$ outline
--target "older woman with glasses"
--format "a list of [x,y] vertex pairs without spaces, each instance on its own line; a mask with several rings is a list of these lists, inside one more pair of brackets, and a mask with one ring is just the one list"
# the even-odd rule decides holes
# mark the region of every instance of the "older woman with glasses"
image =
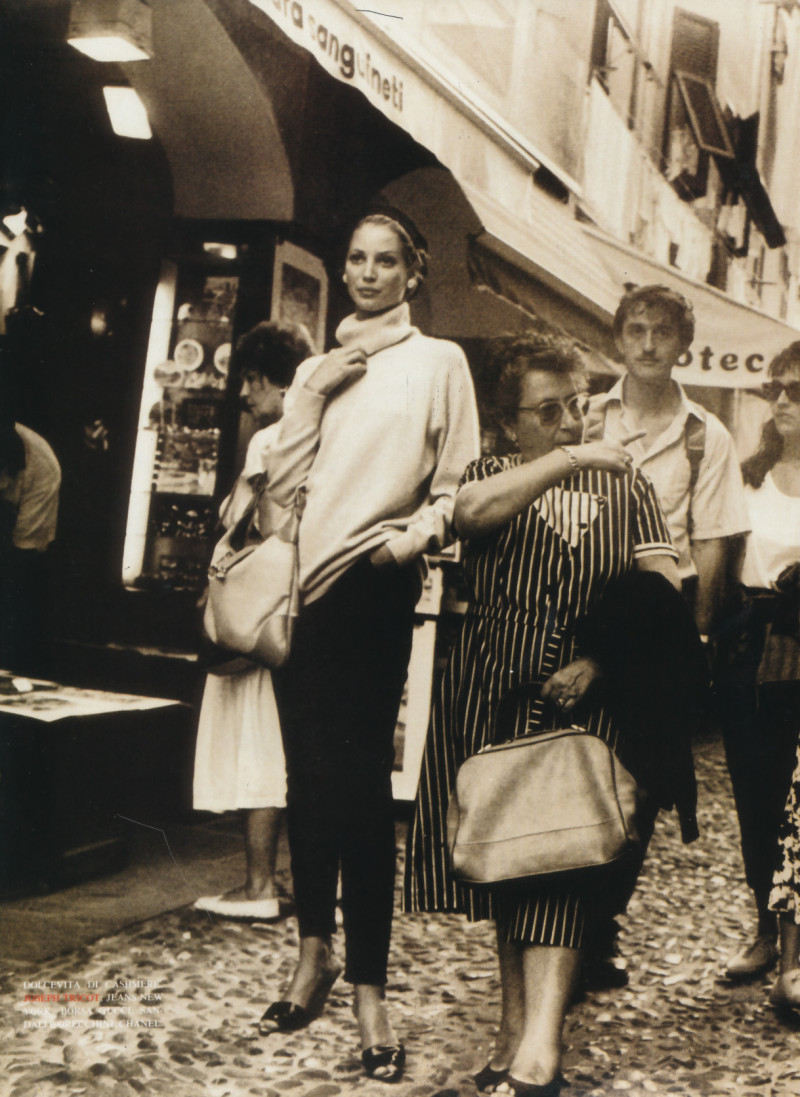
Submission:
[[464,912],[470,921],[492,918],[496,923],[502,996],[500,1026],[490,1061],[475,1077],[479,1090],[529,1097],[551,1097],[559,1092],[562,1029],[579,968],[585,925],[599,887],[608,886],[604,873],[565,884],[533,882],[477,888],[456,881],[448,864],[445,817],[457,769],[464,760],[503,736],[494,728],[499,702],[522,684],[545,680],[541,695],[616,748],[620,743],[620,724],[589,689],[602,668],[578,637],[608,586],[624,578],[636,568],[662,574],[647,576],[679,603],[676,555],[651,483],[633,465],[624,445],[610,442],[583,443],[579,363],[572,348],[558,337],[538,334],[503,338],[496,343],[497,417],[505,433],[520,451],[512,456],[482,458],[468,466],[456,498],[454,524],[465,545],[463,564],[471,587],[471,606],[452,652],[432,715],[408,849],[405,910]]
[[[745,550],[739,604],[719,639],[718,667],[715,675],[722,712],[726,751],[739,820],[746,880],[754,896],[758,923],[754,939],[728,963],[728,977],[741,979],[760,975],[776,964],[778,928],[781,936],[781,974],[772,992],[773,1003],[800,1007],[800,979],[798,955],[798,926],[800,914],[800,822],[790,809],[781,829],[796,753],[800,723],[800,342],[792,343],[773,359],[762,392],[772,412],[764,427],[758,451],[742,465],[751,531]],[[781,833],[782,869],[769,901]]]

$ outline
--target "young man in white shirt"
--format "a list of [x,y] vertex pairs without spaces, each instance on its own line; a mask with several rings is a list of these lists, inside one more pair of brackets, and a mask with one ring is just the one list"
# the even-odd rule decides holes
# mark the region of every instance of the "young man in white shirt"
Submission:
[[[657,491],[679,557],[678,566],[685,593],[691,602],[698,631],[705,644],[718,621],[725,597],[728,577],[735,569],[744,535],[750,530],[739,463],[730,434],[712,413],[688,398],[681,385],[672,378],[673,367],[690,346],[694,336],[694,317],[691,302],[666,286],[650,285],[629,290],[622,298],[615,314],[613,332],[627,371],[610,392],[593,397],[587,417],[586,435],[624,442],[636,465],[650,477]],[[655,815],[642,826],[642,845],[646,849],[655,820]],[[743,956],[730,961],[729,974],[754,961]],[[607,940],[597,941],[597,954],[613,949],[613,936],[609,931]]]
[[712,413],[689,399],[671,373],[677,361],[690,346],[694,335],[694,318],[691,303],[666,286],[644,286],[629,291],[622,298],[614,320],[614,336],[627,371],[610,392],[592,398],[588,419],[588,432],[619,441],[635,433],[640,436],[626,445],[635,465],[649,476],[657,491],[679,558],[680,577],[693,596],[696,623],[702,637],[708,637],[724,597],[726,572],[741,538],[749,529],[738,458],[728,431]]

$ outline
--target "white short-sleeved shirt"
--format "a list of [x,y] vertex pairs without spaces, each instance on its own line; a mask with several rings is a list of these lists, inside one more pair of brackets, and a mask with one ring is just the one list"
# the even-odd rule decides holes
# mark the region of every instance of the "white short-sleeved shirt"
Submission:
[[748,540],[742,572],[742,581],[745,586],[769,589],[787,565],[800,561],[800,497],[788,496],[779,490],[770,471],[759,488],[746,486],[745,494],[752,530]]
[[[678,385],[681,404],[672,422],[649,447],[641,438],[627,445],[635,466],[641,468],[654,484],[676,548],[679,554],[678,568],[682,580],[697,573],[691,553],[689,526],[692,530],[691,539],[699,541],[733,536],[749,532],[750,526],[739,464],[730,434],[716,416],[687,397],[682,387]],[[604,415],[603,437],[619,442],[637,429],[623,400],[623,378],[607,393],[593,397],[591,403],[592,413]],[[705,445],[693,494],[690,489],[691,468],[686,449],[686,428],[690,416],[702,422],[705,428]]]
[[18,549],[44,551],[55,538],[56,533],[61,472],[60,466],[49,444],[39,435],[28,427],[17,423],[14,429],[23,442],[25,453],[25,467],[8,485],[0,490],[0,495],[18,509],[12,536],[13,546]]

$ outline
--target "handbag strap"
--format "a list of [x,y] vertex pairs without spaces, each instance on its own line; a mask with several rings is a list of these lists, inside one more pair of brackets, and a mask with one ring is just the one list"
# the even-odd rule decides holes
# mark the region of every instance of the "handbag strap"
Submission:
[[305,508],[307,493],[306,481],[303,481],[296,489],[289,506],[282,506],[273,502],[265,491],[259,496],[255,527],[258,531],[267,530],[266,534],[260,532],[260,536],[275,536],[288,543],[297,543],[300,521]]
[[268,496],[266,478],[262,475],[254,482],[252,497],[240,518],[228,532],[228,542],[234,550],[239,551],[249,542],[260,543],[273,534],[288,542],[296,542],[299,528],[299,522],[305,507],[307,488],[304,481],[297,487],[291,502],[286,508],[272,503]]
[[[261,497],[265,489],[265,480],[261,477],[253,486],[252,496],[241,516],[228,532],[228,542],[233,550],[240,551],[250,539],[264,540],[253,520],[260,503]],[[255,534],[255,539],[251,536]]]
[[566,727],[573,727],[571,723],[563,724],[563,713],[551,702],[545,701],[541,696],[542,687],[547,679],[537,679],[523,683],[501,695],[497,703],[494,714],[494,735],[492,740],[495,744],[521,737],[517,730],[519,722],[519,711],[522,706],[527,706],[529,711],[531,706],[540,701],[543,714],[552,716],[553,722],[531,732],[530,727],[530,715],[526,716],[525,735],[540,734]]

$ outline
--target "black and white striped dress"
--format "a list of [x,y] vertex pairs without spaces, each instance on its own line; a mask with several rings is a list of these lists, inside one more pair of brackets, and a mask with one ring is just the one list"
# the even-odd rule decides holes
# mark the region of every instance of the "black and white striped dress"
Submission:
[[[584,469],[545,493],[506,526],[465,544],[464,567],[472,595],[469,611],[449,658],[433,708],[421,771],[414,821],[409,834],[403,907],[405,911],[464,912],[471,921],[497,917],[509,941],[581,947],[586,907],[583,887],[532,886],[490,889],[458,884],[449,872],[445,822],[450,794],[459,764],[491,742],[497,700],[514,687],[548,676],[577,657],[574,628],[597,600],[608,581],[632,568],[637,556],[659,554],[676,557],[652,483],[638,470],[625,475]],[[521,463],[520,456],[480,458],[466,469],[461,484],[481,480]],[[600,707],[589,716],[587,728],[616,747],[619,728]]]

